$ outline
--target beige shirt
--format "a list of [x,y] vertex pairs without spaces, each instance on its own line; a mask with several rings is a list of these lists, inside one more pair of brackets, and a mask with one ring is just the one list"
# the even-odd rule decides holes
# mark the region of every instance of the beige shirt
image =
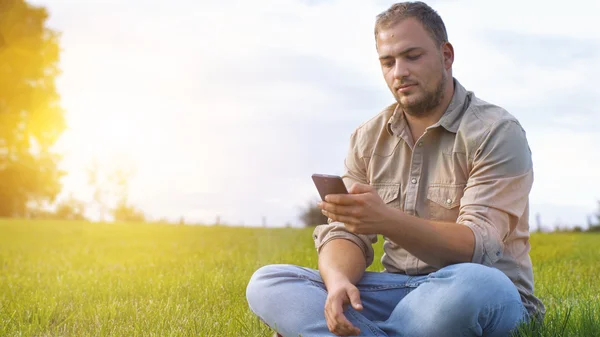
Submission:
[[[437,123],[428,128],[415,144],[402,110],[395,103],[360,126],[351,134],[349,151],[345,160],[345,172],[342,178],[349,189],[355,181],[372,185],[387,205],[421,218],[455,222],[470,228],[474,232],[475,246],[472,262],[494,267],[504,272],[515,284],[528,311],[542,316],[546,313],[542,302],[533,295],[534,287],[529,238],[529,194],[533,181],[532,159],[525,132],[515,117],[503,109],[477,98],[455,79],[455,91],[449,107]],[[427,274],[437,270],[385,237],[384,254],[381,260],[386,272],[401,273],[409,275]],[[349,239],[361,248],[369,266],[373,261],[374,256],[372,244],[378,241],[376,235],[355,235],[346,230],[343,223],[334,222],[316,227],[313,236],[317,251],[334,238]]]

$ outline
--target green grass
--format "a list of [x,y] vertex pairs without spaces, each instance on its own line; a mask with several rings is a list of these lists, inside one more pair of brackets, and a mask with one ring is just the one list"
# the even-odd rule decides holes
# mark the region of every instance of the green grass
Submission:
[[[271,331],[250,312],[245,301],[245,287],[254,270],[265,264],[290,263],[316,268],[317,261],[311,237],[311,229],[263,229],[135,224],[95,224],[75,222],[0,220],[0,336],[270,336]],[[534,329],[525,326],[520,336],[600,336],[600,307],[597,288],[600,278],[600,236],[589,234],[535,234],[532,238],[536,293],[548,307],[544,326]],[[377,262],[368,270],[382,270],[381,265]],[[377,256],[382,254],[380,243],[376,248]]]

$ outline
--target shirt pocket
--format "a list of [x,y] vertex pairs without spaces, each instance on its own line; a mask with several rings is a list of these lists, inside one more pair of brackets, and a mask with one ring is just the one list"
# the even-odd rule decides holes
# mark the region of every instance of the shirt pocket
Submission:
[[429,213],[429,219],[448,221],[456,221],[458,217],[459,213],[460,200],[464,193],[465,184],[432,184],[428,186],[427,194]]
[[396,208],[400,209],[400,192],[401,184],[397,183],[372,183],[373,188],[374,187],[378,194],[386,205]]

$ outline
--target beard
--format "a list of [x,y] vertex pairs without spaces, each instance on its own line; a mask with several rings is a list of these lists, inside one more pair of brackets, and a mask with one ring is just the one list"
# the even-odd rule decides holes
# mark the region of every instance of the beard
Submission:
[[419,117],[427,116],[429,114],[440,104],[443,98],[446,85],[446,73],[442,72],[441,78],[436,87],[433,91],[427,91],[425,90],[420,98],[413,102],[404,104],[401,100],[401,96],[394,92],[394,96],[396,96],[396,100],[404,112],[412,116]]

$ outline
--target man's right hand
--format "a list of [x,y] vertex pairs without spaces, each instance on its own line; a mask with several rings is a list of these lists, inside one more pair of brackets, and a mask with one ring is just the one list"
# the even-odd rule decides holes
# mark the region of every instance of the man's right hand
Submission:
[[343,312],[345,307],[350,304],[356,310],[362,310],[362,304],[360,298],[360,291],[351,282],[346,281],[344,282],[338,282],[332,287],[328,287],[328,294],[325,305],[325,315],[328,327],[331,332],[338,336],[356,336],[360,334],[360,329],[352,325],[352,324],[346,317]]

